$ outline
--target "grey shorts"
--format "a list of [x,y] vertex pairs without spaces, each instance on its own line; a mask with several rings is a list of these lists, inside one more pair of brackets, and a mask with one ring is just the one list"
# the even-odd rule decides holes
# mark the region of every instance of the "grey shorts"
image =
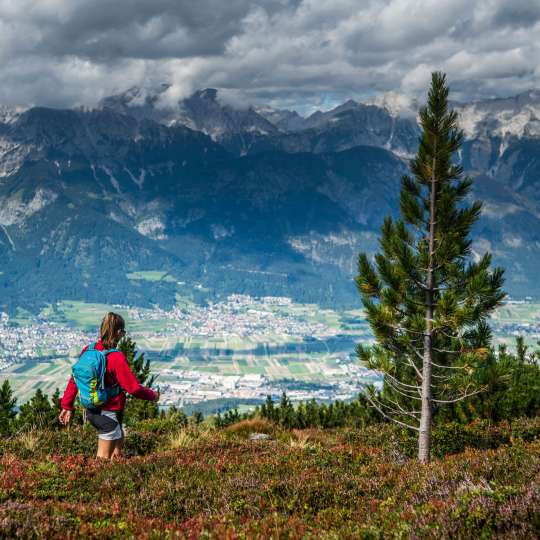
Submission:
[[111,411],[95,409],[86,409],[86,415],[87,419],[90,423],[98,432],[98,439],[107,440],[111,441],[120,439],[124,437],[124,432],[122,424],[123,416],[123,411]]

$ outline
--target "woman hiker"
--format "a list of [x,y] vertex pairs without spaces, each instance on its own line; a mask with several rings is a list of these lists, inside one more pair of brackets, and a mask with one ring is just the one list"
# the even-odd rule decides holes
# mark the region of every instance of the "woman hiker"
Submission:
[[61,401],[62,410],[58,420],[66,426],[72,418],[75,399],[78,393],[82,404],[86,409],[86,418],[98,431],[98,441],[97,458],[120,458],[124,439],[122,423],[126,399],[126,392],[137,398],[152,401],[159,401],[159,393],[140,384],[131,370],[124,354],[115,348],[125,334],[125,322],[121,316],[109,311],[101,323],[99,341],[84,348],[79,356],[79,360],[73,367],[73,371]]

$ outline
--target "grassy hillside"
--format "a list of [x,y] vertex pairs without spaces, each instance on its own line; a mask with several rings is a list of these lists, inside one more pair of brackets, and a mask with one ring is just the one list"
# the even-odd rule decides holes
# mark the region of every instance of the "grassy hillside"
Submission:
[[[480,423],[467,426],[447,425],[435,431],[435,453],[441,457],[424,467],[414,461],[414,442],[410,435],[389,424],[362,429],[284,431],[263,420],[245,421],[220,431],[206,427],[176,428],[173,421],[156,420],[143,422],[129,432],[126,450],[129,457],[115,462],[94,461],[95,434],[81,427],[62,431],[24,433],[2,441],[0,464],[0,536],[28,538],[80,537],[195,538],[489,538],[493,537],[530,538],[540,535],[540,418],[490,426]],[[267,432],[271,439],[254,441],[248,438],[250,432]]]

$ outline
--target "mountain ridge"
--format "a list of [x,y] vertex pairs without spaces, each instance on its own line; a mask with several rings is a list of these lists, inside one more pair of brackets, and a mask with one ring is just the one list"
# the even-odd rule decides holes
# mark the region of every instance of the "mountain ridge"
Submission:
[[[286,295],[309,301],[354,305],[357,300],[352,279],[358,250],[376,251],[378,230],[384,215],[397,213],[399,180],[416,148],[419,131],[412,117],[398,118],[380,106],[349,101],[329,111],[316,113],[302,120],[308,127],[298,129],[301,116],[254,108],[238,109],[218,103],[218,91],[202,90],[192,95],[181,113],[193,116],[194,130],[155,106],[157,96],[132,89],[126,99],[114,96],[95,110],[64,110],[36,107],[0,117],[0,252],[5,262],[0,284],[3,289],[2,309],[28,304],[33,309],[64,296],[76,297],[79,283],[81,296],[88,299],[109,298],[118,303],[173,304],[176,291],[173,284],[150,285],[130,282],[124,275],[132,270],[164,268],[180,280],[200,285],[211,294],[238,292]],[[532,91],[524,97],[482,105],[482,117],[472,117],[481,128],[475,137],[466,139],[459,157],[467,173],[475,175],[475,195],[485,200],[485,212],[475,231],[474,256],[492,250],[496,262],[508,268],[508,288],[513,295],[539,295],[534,275],[540,256],[540,153],[540,139],[534,130],[538,96]],[[124,269],[109,285],[100,264],[125,250]],[[486,127],[513,118],[512,114],[531,119],[531,129],[499,131]],[[479,109],[479,105],[462,105],[458,112],[464,116]],[[125,100],[136,99],[136,105],[128,107]],[[296,122],[294,129],[286,130],[287,122]]]

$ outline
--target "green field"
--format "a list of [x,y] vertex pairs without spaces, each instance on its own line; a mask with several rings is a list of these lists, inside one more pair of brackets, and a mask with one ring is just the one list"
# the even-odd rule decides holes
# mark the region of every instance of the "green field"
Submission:
[[176,278],[167,272],[161,271],[140,271],[136,272],[128,273],[127,272],[126,277],[131,280],[137,280],[156,281],[177,282]]
[[513,347],[515,343],[515,335],[522,335],[529,346],[536,347],[540,338],[540,303],[526,303],[510,302],[497,310],[491,319],[491,323],[496,341],[507,345]]
[[[42,311],[40,315],[45,317],[50,321],[67,324],[69,326],[86,331],[93,331],[97,332],[101,321],[103,317],[107,312],[112,311],[118,313],[127,321],[128,329],[132,332],[146,332],[158,331],[163,328],[167,321],[158,319],[141,321],[131,319],[129,315],[129,310],[122,306],[107,304],[100,304],[86,303],[78,301],[62,301],[55,305],[54,309],[50,306]],[[143,312],[148,310],[138,309]]]
[[20,373],[15,370],[23,366],[15,366],[15,369],[10,368],[0,374],[0,379],[8,378],[20,402],[23,402],[34,393],[37,388],[41,388],[46,393],[50,395],[54,392],[56,388],[64,389],[69,379],[72,362],[70,359],[58,359],[52,362],[42,362],[34,363]]

